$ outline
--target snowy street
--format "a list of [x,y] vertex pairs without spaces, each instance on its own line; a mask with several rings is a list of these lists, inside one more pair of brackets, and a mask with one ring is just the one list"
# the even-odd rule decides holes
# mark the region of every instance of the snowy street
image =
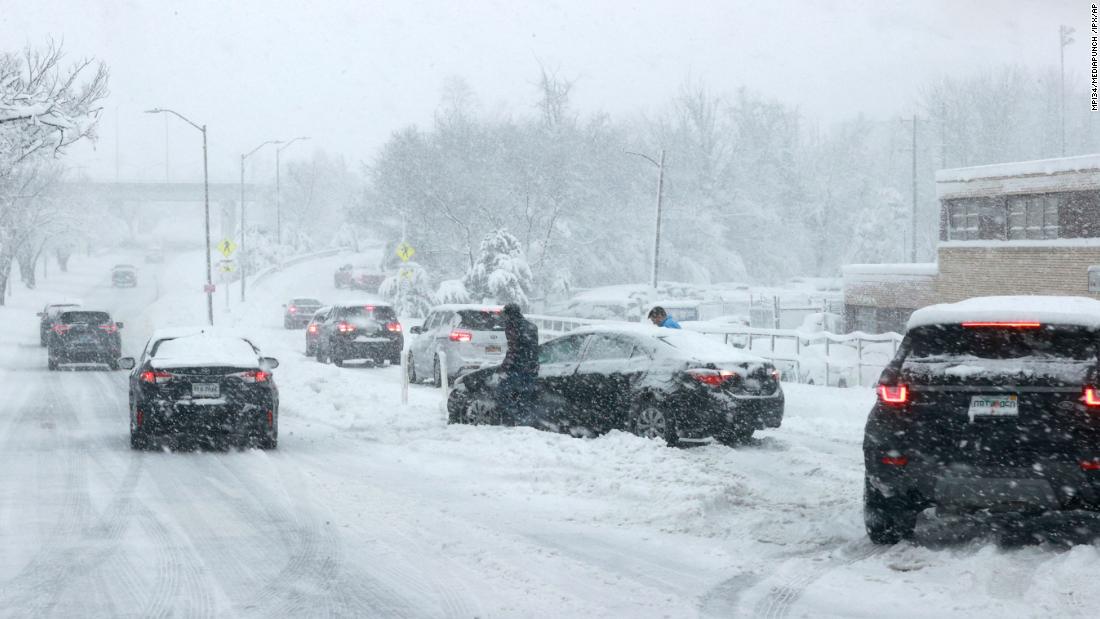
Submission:
[[[48,299],[77,297],[125,322],[124,354],[137,354],[154,323],[202,320],[202,295],[181,293],[199,273],[197,253],[139,270],[139,287],[121,292],[108,286],[107,267],[127,256],[82,259],[69,273],[49,279],[36,291],[19,291],[1,312],[0,377],[5,390],[0,409],[0,610],[8,616],[630,616],[899,616],[1087,614],[1100,600],[1088,583],[1097,548],[1004,547],[985,537],[940,544],[933,526],[922,528],[917,543],[877,549],[865,537],[862,520],[862,426],[873,397],[870,391],[787,385],[788,406],[783,428],[760,433],[752,446],[675,449],[619,432],[589,441],[524,428],[446,426],[439,390],[414,384],[409,407],[400,406],[400,369],[324,366],[302,355],[303,332],[281,329],[281,301],[298,292],[334,298],[330,274],[339,257],[293,266],[254,289],[249,305],[216,316],[252,333],[263,350],[283,362],[276,374],[282,397],[280,444],[276,452],[133,452],[128,445],[125,371],[47,371],[34,313]],[[175,294],[158,296],[156,279],[177,282]]]

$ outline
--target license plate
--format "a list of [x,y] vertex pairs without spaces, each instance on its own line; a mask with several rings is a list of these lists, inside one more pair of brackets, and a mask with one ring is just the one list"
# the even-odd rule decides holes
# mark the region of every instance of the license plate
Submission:
[[1013,417],[1019,414],[1018,395],[992,396],[974,395],[971,399],[969,410],[969,416],[971,421],[978,417]]
[[217,383],[192,383],[192,396],[196,398],[216,398],[220,397],[220,385]]
[[490,345],[485,347],[486,352],[492,354],[497,354],[501,353],[501,347],[494,345]]

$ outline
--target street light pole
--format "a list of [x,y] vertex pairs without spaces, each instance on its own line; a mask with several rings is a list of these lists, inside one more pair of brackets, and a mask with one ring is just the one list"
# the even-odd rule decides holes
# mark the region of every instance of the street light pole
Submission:
[[281,152],[297,141],[311,139],[303,136],[294,138],[288,141],[284,144],[276,149],[276,230],[277,244],[281,244],[281,215],[280,192],[280,175],[281,171],[280,158]]
[[655,219],[655,231],[653,251],[652,277],[651,283],[655,291],[658,284],[662,210],[663,180],[663,176],[665,156],[665,150],[661,148],[658,162],[645,154],[627,151],[627,154],[638,156],[643,158],[658,168],[658,174],[656,198]]
[[241,303],[245,302],[246,288],[246,260],[244,259],[246,232],[245,207],[245,163],[246,159],[268,144],[280,144],[283,142],[276,140],[271,140],[264,142],[245,154],[241,154],[240,159],[240,215],[241,241],[240,245],[241,259],[239,260],[241,283]]
[[206,282],[205,291],[207,298],[208,321],[210,325],[214,326],[213,299],[213,290],[211,256],[210,221],[208,169],[207,142],[207,125],[199,125],[174,110],[163,108],[146,109],[146,113],[169,113],[176,116],[201,132],[203,140],[204,202],[204,216],[206,259]]

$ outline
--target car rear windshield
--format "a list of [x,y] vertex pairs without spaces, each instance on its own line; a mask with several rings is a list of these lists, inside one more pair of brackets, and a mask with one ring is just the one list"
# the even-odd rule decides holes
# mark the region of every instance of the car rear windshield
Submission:
[[377,321],[389,321],[396,320],[396,314],[392,308],[388,306],[355,306],[344,309],[344,316],[349,318],[360,317],[370,319]]
[[297,298],[292,300],[292,304],[296,305],[309,306],[319,306],[322,304],[319,300],[311,298]]
[[1043,325],[1038,328],[986,327],[964,327],[960,325],[922,326],[912,330],[908,336],[910,349],[907,359],[915,361],[935,361],[964,357],[997,360],[1032,359],[1048,361],[1057,360],[1096,360],[1098,352],[1098,333],[1084,327],[1061,325]]
[[460,310],[458,313],[461,318],[460,326],[469,329],[477,331],[504,331],[504,325],[502,315],[500,311],[488,310]]
[[64,324],[105,324],[111,321],[109,314],[105,312],[83,311],[71,311],[60,314],[60,321]]

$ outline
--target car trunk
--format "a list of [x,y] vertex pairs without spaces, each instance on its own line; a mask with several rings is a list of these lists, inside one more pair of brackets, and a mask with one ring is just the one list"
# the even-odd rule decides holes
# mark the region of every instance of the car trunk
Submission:
[[465,356],[489,359],[502,358],[507,348],[503,322],[500,311],[486,311],[464,310],[459,312],[461,319],[459,326],[452,331],[451,338],[463,346]]
[[1071,459],[1081,452],[1083,435],[1092,431],[1095,423],[1081,401],[1083,389],[1096,372],[1096,334],[1080,328],[1049,326],[1026,329],[999,327],[972,329],[952,325],[947,327],[927,328],[912,335],[913,349],[901,368],[901,381],[909,386],[909,409],[902,414],[911,414],[921,435],[917,442],[934,457],[942,452],[945,464],[1031,469],[1047,459]]

